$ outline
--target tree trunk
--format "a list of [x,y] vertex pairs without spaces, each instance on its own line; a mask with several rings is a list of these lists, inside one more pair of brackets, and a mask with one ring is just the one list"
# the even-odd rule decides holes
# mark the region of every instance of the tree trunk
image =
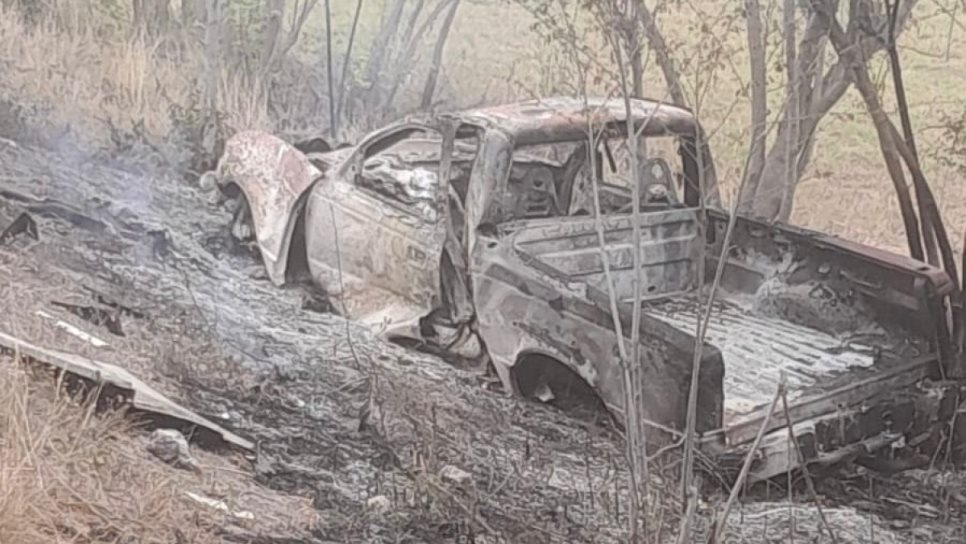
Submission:
[[[889,12],[889,30],[887,51],[889,58],[898,108],[905,142],[909,149],[911,157],[906,162],[914,181],[916,199],[920,206],[920,220],[925,252],[928,262],[935,267],[939,265],[939,258],[936,239],[936,234],[931,223],[936,222],[942,228],[937,209],[935,220],[931,217],[934,207],[928,187],[924,185],[924,180],[920,183],[921,176],[916,176],[916,171],[921,172],[921,167],[910,118],[908,114],[908,107],[902,75],[899,55],[895,41],[896,36],[895,32],[896,12],[899,6],[898,1],[893,5],[886,0],[886,8]],[[899,139],[899,135],[895,135],[895,139]]]
[[133,0],[132,4],[133,20],[133,25],[135,34],[146,39],[151,39],[165,34],[170,29],[171,17],[170,6],[168,0]]
[[199,171],[206,171],[212,168],[219,154],[218,149],[220,137],[220,121],[217,110],[218,102],[218,78],[221,70],[224,0],[205,0],[204,23],[204,40],[203,71],[200,77],[203,95],[202,110],[202,122],[196,144],[195,169]]
[[[770,220],[787,221],[793,209],[795,190],[810,160],[816,131],[820,121],[841,98],[852,84],[850,62],[842,56],[826,71],[822,72],[828,29],[826,22],[813,0],[801,8],[807,10],[808,16],[802,39],[798,42],[796,100],[799,105],[797,110],[791,106],[792,100],[788,99],[788,105],[783,111],[774,145],[768,150],[758,186],[750,196],[752,200],[748,213]],[[887,42],[883,36],[857,32],[851,49],[867,59],[883,48]],[[904,27],[917,0],[907,0],[897,9],[895,31],[897,35]],[[854,0],[850,6],[850,26],[859,26],[859,20],[868,20],[868,15],[859,14],[865,7],[864,0]],[[791,124],[798,124],[797,130],[791,130]],[[870,23],[861,23],[877,27]]]
[[353,49],[364,0],[357,0],[357,3],[343,61],[341,75],[338,87],[338,94],[335,117],[337,124],[341,124],[342,113],[345,107],[345,97],[347,93],[349,72],[351,65]]
[[326,49],[326,59],[327,81],[328,92],[330,132],[334,142],[339,134],[339,121],[337,111],[337,101],[335,90],[333,59],[331,3],[331,0],[325,0]]
[[180,16],[182,28],[192,37],[198,40],[202,39],[204,32],[206,18],[207,0],[182,0]]
[[920,261],[924,258],[919,221],[911,200],[893,134],[890,130],[891,123],[882,108],[873,84],[866,70],[865,59],[856,55],[857,45],[850,40],[836,19],[832,7],[820,0],[812,0],[813,6],[827,21],[831,43],[840,57],[848,62],[852,78],[864,101],[877,133],[881,151],[896,192],[904,224],[911,256]]
[[644,93],[643,84],[643,49],[641,40],[639,22],[643,21],[638,12],[639,6],[643,3],[635,1],[633,2],[627,2],[626,9],[627,9],[626,20],[624,21],[626,32],[625,38],[626,42],[631,79],[631,92],[633,97],[642,98]]
[[799,83],[801,77],[797,60],[795,13],[796,9],[795,0],[784,0],[783,7],[783,25],[786,73],[786,107],[793,115],[787,117],[784,122],[787,123],[784,145],[785,149],[784,166],[782,181],[781,208],[778,215],[780,220],[787,220],[782,216],[785,211],[790,212],[790,203],[798,178],[796,174],[797,158],[798,152],[802,147],[800,141],[800,127],[805,110]]
[[271,67],[277,54],[282,30],[282,23],[285,6],[285,0],[267,0],[265,4],[265,10],[263,16],[263,22],[262,41],[260,57],[260,74],[265,75],[271,71]]
[[380,82],[389,46],[398,29],[404,8],[405,0],[391,0],[391,4],[380,26],[379,31],[372,43],[370,50],[367,71],[367,82],[370,86],[370,93],[367,104],[371,109],[380,106]]
[[765,55],[765,46],[760,9],[758,0],[745,0],[745,12],[747,23],[747,39],[749,48],[751,83],[751,117],[750,144],[747,179],[747,183],[740,196],[739,212],[744,213],[752,212],[754,198],[757,193],[765,163],[767,112],[767,77]]
[[646,38],[656,61],[661,70],[668,88],[668,93],[673,103],[682,106],[686,106],[688,102],[685,96],[678,71],[675,66],[666,41],[655,21],[653,14],[642,0],[637,3],[637,12],[641,20]]
[[434,97],[439,73],[441,68],[445,46],[461,0],[451,0],[451,6],[438,36],[433,55],[429,73],[427,77],[423,92],[420,106],[422,110],[426,110],[430,108]]
[[435,6],[423,20],[417,29],[416,24],[426,3],[420,0],[416,5],[410,16],[404,32],[397,41],[399,48],[396,54],[390,56],[393,67],[391,74],[384,74],[385,80],[389,82],[383,97],[383,103],[386,108],[393,105],[396,96],[406,77],[413,71],[417,48],[432,26],[438,20],[449,5],[448,0],[439,0]]

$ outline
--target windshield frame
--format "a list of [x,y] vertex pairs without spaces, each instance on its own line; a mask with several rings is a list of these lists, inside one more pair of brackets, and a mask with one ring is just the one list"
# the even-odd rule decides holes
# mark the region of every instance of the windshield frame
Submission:
[[[507,217],[507,212],[510,208],[508,184],[513,163],[513,156],[528,147],[541,144],[527,141],[524,145],[517,145],[510,134],[496,127],[490,127],[485,131],[480,150],[480,157],[485,159],[478,169],[488,170],[484,176],[482,172],[477,183],[484,183],[485,192],[490,194],[480,218],[480,224],[490,224],[495,225],[506,222],[517,222],[523,220]],[[684,181],[683,202],[685,206],[695,208],[699,206],[703,197],[707,206],[717,206],[717,183],[714,166],[709,147],[705,141],[700,147],[704,152],[703,163],[705,180],[699,180],[697,155],[694,151],[698,146],[701,130],[697,125],[692,125],[698,134],[682,131],[670,130],[657,134],[643,136],[642,141],[646,142],[648,138],[671,136],[679,138],[678,150]],[[628,137],[625,122],[615,122],[604,126],[594,135],[599,144],[602,140]],[[581,149],[581,144],[592,144],[591,137],[575,139],[547,138],[546,145],[574,143]],[[567,196],[567,202],[560,201],[560,206],[570,210],[575,191],[571,190],[569,195],[558,194],[558,199]],[[491,157],[501,157],[494,169],[487,165]],[[708,190],[702,191],[700,185]]]

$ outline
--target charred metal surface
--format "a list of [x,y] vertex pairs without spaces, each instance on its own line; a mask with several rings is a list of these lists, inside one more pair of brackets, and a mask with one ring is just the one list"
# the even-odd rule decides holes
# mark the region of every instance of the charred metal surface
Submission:
[[[699,224],[696,211],[688,209],[655,212],[641,217],[642,238],[640,249],[642,256],[642,293],[645,300],[686,292],[696,287],[695,265],[703,243],[697,236]],[[505,229],[513,234],[513,241],[518,250],[565,274],[573,281],[582,282],[601,290],[606,290],[603,263],[594,219],[588,218],[583,220],[562,222],[558,219],[529,222],[522,228],[511,225]],[[632,300],[635,275],[633,265],[632,220],[627,216],[617,216],[605,222],[608,264],[620,299],[626,302]]]
[[[623,376],[604,267],[613,278],[620,324],[629,337],[635,278],[642,279],[640,404],[658,442],[683,427],[697,325],[707,285],[700,285],[699,264],[712,271],[721,252],[727,217],[714,209],[703,215],[699,203],[715,204],[716,193],[698,191],[699,163],[708,187],[715,186],[713,161],[701,128],[688,110],[651,101],[633,100],[630,120],[621,101],[553,98],[405,121],[373,132],[352,148],[306,154],[274,137],[244,132],[229,141],[217,173],[221,187],[238,187],[246,198],[237,208],[235,234],[254,234],[273,283],[284,283],[290,263],[302,263],[338,312],[374,327],[386,336],[426,344],[457,359],[489,359],[506,389],[547,400],[557,397],[551,386],[579,376],[619,421],[624,412]],[[941,270],[907,258],[792,227],[770,225],[742,218],[738,220],[727,259],[719,301],[713,308],[699,381],[698,428],[704,449],[726,461],[745,452],[764,418],[763,407],[784,374],[789,390],[791,424],[806,446],[806,460],[827,463],[901,443],[925,445],[948,399],[948,389],[930,384],[954,363],[946,311],[957,288]],[[639,248],[634,243],[629,185],[605,186],[600,227],[586,207],[592,165],[618,173],[610,148],[589,150],[588,128],[604,140],[624,138],[630,125],[645,137],[672,136],[679,154],[680,187],[644,185]],[[785,414],[775,414],[753,478],[767,478],[797,465],[789,459]],[[656,164],[668,183],[672,177],[667,162]],[[635,251],[643,258],[640,272],[632,268]]]
[[[858,338],[854,340],[836,336],[787,320],[761,315],[732,301],[724,300],[714,305],[706,340],[722,350],[727,370],[724,382],[726,424],[769,402],[784,374],[793,399],[821,381],[823,377],[845,372],[853,368],[871,367],[875,362],[875,350],[882,338]],[[646,310],[648,314],[682,330],[694,330],[704,307],[703,300],[684,298],[677,298],[666,302],[652,305]]]
[[39,235],[37,225],[34,219],[26,212],[21,212],[0,234],[0,245],[9,243],[12,239],[21,234],[25,234],[29,237],[35,240],[39,239]]
[[[824,415],[794,422],[793,429],[802,451],[803,459],[795,453],[786,428],[779,428],[766,435],[752,465],[751,480],[761,480],[773,477],[806,464],[829,465],[858,458],[877,459],[874,463],[897,467],[922,457],[923,453],[931,454],[941,447],[958,397],[959,383],[939,382],[923,379],[911,384],[880,389],[857,406],[840,408]],[[726,477],[734,478],[748,448],[747,443],[721,456],[719,465],[725,472]]]
[[[624,125],[627,121],[625,105],[622,100],[592,99],[585,101],[578,98],[554,97],[467,111],[453,116],[466,123],[476,125],[498,127],[510,134],[515,141],[521,145],[559,141],[578,141],[586,138],[588,126]],[[693,115],[690,111],[674,105],[646,100],[633,100],[632,107],[634,122],[644,137],[674,133],[694,133],[697,128]]]
[[[623,387],[619,355],[611,315],[604,309],[605,294],[591,287],[588,291],[567,286],[559,273],[533,262],[522,275],[512,256],[497,244],[488,249],[499,254],[481,254],[476,264],[487,263],[481,272],[473,275],[480,330],[497,371],[505,382],[514,384],[513,368],[524,356],[535,353],[549,356],[573,370],[592,386],[605,404],[620,420],[623,414]],[[685,332],[644,316],[641,323],[642,337],[641,363],[643,367],[644,414],[649,420],[665,428],[679,429],[683,426],[694,344],[693,337]],[[720,352],[711,346],[704,354],[699,390],[699,430],[709,431],[720,426],[723,400],[721,384],[723,368]],[[624,305],[620,317],[628,337],[631,323],[630,306]],[[649,439],[659,441],[663,438],[659,432],[649,434]]]
[[222,186],[234,184],[244,193],[254,232],[270,279],[277,285],[284,283],[291,235],[302,204],[301,196],[321,173],[306,157],[294,147],[279,139],[267,134],[258,132],[242,132],[231,138],[226,144],[224,154],[218,164],[218,181]]
[[[795,290],[805,290],[809,296],[797,300],[812,305],[786,305],[784,319],[798,320],[807,314],[822,317],[811,325],[838,334],[845,330],[878,329],[917,346],[909,349],[921,352],[931,351],[941,355],[942,342],[938,342],[940,322],[945,320],[937,312],[935,302],[951,294],[955,287],[943,271],[918,261],[795,227],[768,225],[742,218],[738,221],[723,281],[727,289],[738,293],[757,294],[768,281],[785,287],[785,293]],[[710,254],[718,256],[726,217],[712,211],[709,230],[713,235]]]

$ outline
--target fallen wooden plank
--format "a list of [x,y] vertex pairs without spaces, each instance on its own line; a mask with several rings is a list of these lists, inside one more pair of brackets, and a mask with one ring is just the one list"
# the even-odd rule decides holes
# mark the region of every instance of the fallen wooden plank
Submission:
[[115,365],[98,361],[73,354],[45,348],[0,332],[0,345],[35,360],[96,383],[108,384],[130,393],[132,407],[137,409],[172,418],[201,427],[217,435],[225,442],[249,450],[255,449],[253,443],[229,431],[188,409],[174,402],[126,370]]

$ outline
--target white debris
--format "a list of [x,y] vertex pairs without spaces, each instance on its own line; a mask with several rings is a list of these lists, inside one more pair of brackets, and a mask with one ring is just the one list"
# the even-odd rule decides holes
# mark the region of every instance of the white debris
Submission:
[[386,496],[382,495],[377,495],[368,499],[366,503],[367,508],[374,511],[379,512],[383,512],[389,509],[391,505],[389,500]]
[[53,316],[42,310],[38,310],[35,314],[49,320],[55,321],[55,326],[96,347],[104,347],[108,345],[108,343],[70,324],[60,320],[58,320]]
[[254,514],[248,511],[232,511],[225,502],[211,498],[188,491],[186,491],[185,495],[194,501],[217,510],[219,510],[229,515],[238,519],[249,520],[254,520],[255,518]]
[[546,382],[547,381],[543,380],[537,386],[534,391],[533,396],[539,400],[544,403],[548,403],[552,401],[556,398],[552,390]]
[[150,438],[150,442],[147,446],[147,450],[164,462],[180,468],[192,470],[199,470],[197,463],[190,453],[189,447],[186,439],[179,431],[171,429],[158,429],[153,432]]
[[207,192],[215,190],[218,186],[217,174],[213,171],[208,171],[201,175],[199,179],[199,188],[203,191]]
[[472,475],[469,473],[453,465],[446,465],[441,470],[439,474],[442,479],[459,485],[465,485],[472,481]]

